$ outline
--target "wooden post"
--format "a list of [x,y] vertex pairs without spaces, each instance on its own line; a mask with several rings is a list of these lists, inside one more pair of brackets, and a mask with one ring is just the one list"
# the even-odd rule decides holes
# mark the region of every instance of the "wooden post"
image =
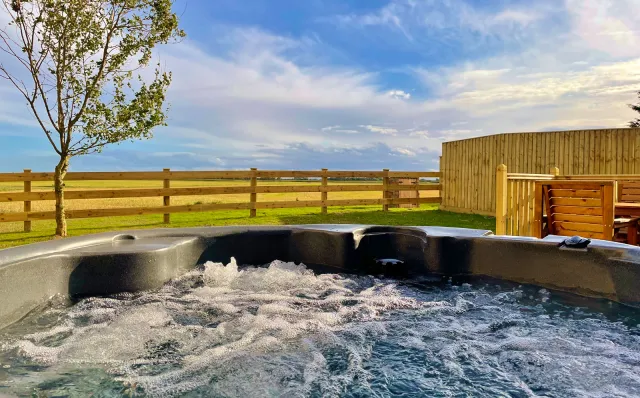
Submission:
[[[327,209],[326,202],[328,198],[328,192],[324,190],[321,194],[321,200],[323,201],[323,205],[321,211],[322,214],[327,214]],[[324,168],[322,170],[322,181],[321,185],[324,187],[328,187],[328,180],[327,173],[328,169]]]
[[507,204],[508,200],[507,195],[507,184],[508,180],[507,173],[507,165],[501,164],[497,167],[496,180],[496,235],[506,235],[507,209]]
[[[383,169],[383,174],[384,172],[383,179],[383,199],[388,199],[390,196],[388,191],[387,191],[389,183],[389,179],[388,175],[389,169]],[[385,202],[383,205],[383,211],[388,211],[389,207],[385,200]]]
[[[170,187],[170,180],[168,176],[163,181],[163,188],[165,189],[169,189]],[[171,200],[170,201],[170,196],[164,196],[163,199],[163,205],[166,206],[170,206]],[[165,224],[169,224],[170,222],[170,213],[165,213],[164,216],[164,220],[163,220]],[[170,173],[170,168],[164,168],[163,171],[165,173]]]
[[613,240],[614,234],[614,189],[613,185],[603,185],[601,188],[601,198],[603,209],[603,220],[604,226],[603,233],[605,240]]
[[[534,221],[532,231],[532,236],[538,238],[543,238],[542,228],[543,218],[543,192],[542,181],[538,181],[535,183],[534,194]],[[546,217],[551,217],[548,213]]]
[[[29,219],[29,221],[24,221],[23,224],[23,228],[24,232],[31,232],[32,230],[32,223]],[[24,184],[24,192],[26,193],[31,192],[32,185],[31,180],[29,180],[25,179]],[[24,205],[23,210],[25,212],[31,212],[31,201],[24,201]],[[23,171],[25,175],[27,175],[31,173],[31,169],[24,169]]]
[[250,211],[250,217],[256,217],[257,214],[256,211],[255,205],[257,201],[257,195],[255,191],[255,187],[257,186],[257,179],[256,174],[257,168],[251,168],[252,174],[251,178],[250,185],[253,189],[250,195],[251,208]]

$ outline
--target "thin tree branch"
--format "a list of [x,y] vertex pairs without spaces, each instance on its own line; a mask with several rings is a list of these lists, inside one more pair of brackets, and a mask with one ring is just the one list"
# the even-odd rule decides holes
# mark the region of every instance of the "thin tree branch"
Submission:
[[84,100],[76,116],[71,121],[69,128],[72,128],[82,115],[90,97],[93,93],[102,77],[103,72],[107,62],[108,50],[112,37],[117,25],[117,21],[119,21],[125,9],[124,5],[115,16],[113,16],[110,24],[111,26],[107,34],[106,41],[103,49],[100,67],[90,87],[85,93]]

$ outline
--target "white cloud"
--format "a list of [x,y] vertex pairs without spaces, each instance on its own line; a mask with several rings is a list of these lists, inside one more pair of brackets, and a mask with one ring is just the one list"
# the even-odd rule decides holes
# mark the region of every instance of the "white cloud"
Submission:
[[429,136],[429,132],[426,130],[421,130],[417,131],[413,131],[409,133],[409,136],[413,137],[417,137],[428,138]]
[[[385,12],[371,14],[369,19],[350,14],[352,28],[388,29],[405,30],[417,52],[428,50],[428,43],[420,43],[422,30],[444,29],[451,36],[443,35],[443,40],[471,30],[481,35],[496,35],[508,39],[510,34],[527,36],[526,46],[486,56],[477,55],[439,68],[410,65],[403,67],[414,80],[410,94],[383,80],[383,71],[332,65],[321,56],[330,50],[317,39],[284,37],[254,28],[230,28],[210,43],[200,45],[190,41],[162,48],[158,57],[175,78],[167,96],[171,105],[169,127],[157,129],[154,141],[132,145],[128,152],[118,148],[98,157],[82,160],[79,164],[90,168],[91,160],[104,161],[105,168],[150,162],[154,168],[171,167],[193,168],[210,167],[244,168],[253,166],[278,168],[345,167],[376,169],[391,166],[383,162],[406,161],[398,166],[420,169],[434,166],[442,141],[500,132],[623,126],[635,116],[624,104],[636,101],[635,91],[640,88],[640,46],[629,46],[628,33],[609,47],[601,39],[623,31],[636,35],[635,16],[613,3],[590,0],[576,3],[567,0],[567,31],[560,36],[538,25],[548,10],[536,8],[530,14],[518,9],[503,9],[493,13],[481,12],[458,0],[446,2],[397,0]],[[22,125],[33,124],[26,108],[14,97],[2,91],[0,121]],[[158,147],[156,153],[175,151],[181,156],[143,154],[152,144]],[[602,17],[595,22],[585,21],[595,12]],[[421,84],[429,89],[420,93]]]
[[416,156],[416,153],[408,149],[404,148],[394,148],[395,152],[399,153],[406,156],[410,156],[411,157]]
[[574,32],[582,42],[590,48],[615,56],[637,56],[637,50],[640,45],[640,13],[638,12],[640,5],[637,0],[566,0],[566,6],[569,11],[573,25],[580,28],[574,30]]
[[366,129],[372,132],[379,133],[385,135],[396,135],[398,132],[398,130],[394,128],[390,128],[371,125],[362,125],[358,126]]
[[393,98],[402,99],[409,99],[411,98],[411,94],[409,93],[407,93],[402,90],[391,90],[387,92],[387,95]]
[[538,13],[529,11],[528,12],[521,10],[506,9],[491,18],[492,22],[497,24],[502,23],[514,23],[525,26],[537,20],[541,17]]
[[456,29],[457,40],[469,33],[473,33],[477,42],[477,35],[490,36],[496,35],[508,39],[514,39],[513,33],[521,33],[532,23],[543,21],[550,8],[536,3],[536,10],[531,7],[523,8],[506,8],[494,13],[477,8],[462,0],[437,1],[433,0],[391,0],[388,4],[374,11],[361,14],[355,13],[337,16],[332,20],[339,25],[348,28],[359,27],[364,28],[385,27],[399,32],[408,40],[422,43],[421,39],[425,32],[442,31]]

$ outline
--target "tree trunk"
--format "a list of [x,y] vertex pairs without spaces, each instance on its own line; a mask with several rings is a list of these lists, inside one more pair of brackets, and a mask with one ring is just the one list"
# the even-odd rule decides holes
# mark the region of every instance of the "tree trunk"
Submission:
[[67,226],[65,214],[64,193],[64,178],[67,172],[69,164],[69,156],[61,155],[60,160],[55,169],[54,184],[55,197],[56,203],[55,207],[56,229],[55,237],[67,237]]

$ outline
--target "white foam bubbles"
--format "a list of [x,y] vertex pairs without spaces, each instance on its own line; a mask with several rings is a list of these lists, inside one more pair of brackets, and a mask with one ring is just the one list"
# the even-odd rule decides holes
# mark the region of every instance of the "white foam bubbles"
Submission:
[[[175,395],[205,386],[210,383],[211,375],[223,373],[228,363],[241,356],[288,350],[290,346],[301,346],[303,339],[311,335],[329,335],[347,323],[370,321],[391,310],[423,307],[416,299],[401,296],[395,285],[369,277],[351,278],[333,274],[315,275],[303,265],[275,261],[267,267],[239,268],[233,258],[228,265],[208,262],[201,268],[171,282],[158,291],[112,298],[92,298],[84,300],[68,310],[59,325],[47,331],[26,335],[12,344],[24,356],[55,369],[67,365],[102,366],[128,385],[138,385],[148,394],[156,396]],[[46,342],[57,337],[59,341],[53,346]]]

